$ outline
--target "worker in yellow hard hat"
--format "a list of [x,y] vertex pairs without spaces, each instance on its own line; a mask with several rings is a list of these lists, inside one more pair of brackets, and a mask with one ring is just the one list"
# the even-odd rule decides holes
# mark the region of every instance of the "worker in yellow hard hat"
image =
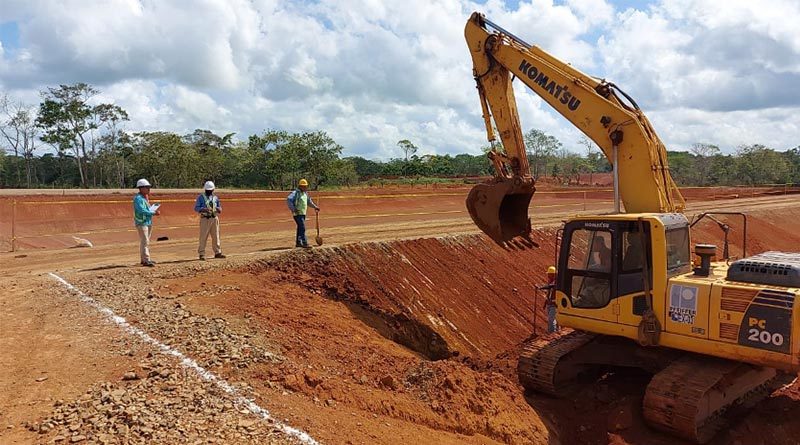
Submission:
[[556,302],[555,298],[556,276],[556,268],[553,266],[549,266],[546,273],[547,275],[548,284],[538,287],[538,289],[547,290],[547,294],[543,306],[547,314],[548,322],[547,332],[550,333],[558,331],[558,326],[556,318]]
[[308,205],[320,212],[320,207],[316,205],[307,193],[308,183],[307,179],[301,179],[298,183],[298,187],[287,196],[287,204],[293,215],[294,220],[297,226],[295,247],[307,248],[311,248],[306,238],[305,231],[305,222]]

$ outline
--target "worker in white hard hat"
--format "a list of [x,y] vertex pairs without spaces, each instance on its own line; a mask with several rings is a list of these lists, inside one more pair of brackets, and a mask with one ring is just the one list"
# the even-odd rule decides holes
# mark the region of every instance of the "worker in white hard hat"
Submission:
[[220,245],[219,224],[219,215],[222,209],[219,199],[215,194],[215,184],[211,181],[206,181],[204,185],[204,192],[197,197],[194,209],[200,216],[200,228],[198,254],[200,260],[205,260],[206,245],[209,234],[212,240],[212,246],[214,253],[214,258],[225,258],[226,256],[222,253]]
[[296,234],[296,242],[295,247],[304,248],[311,248],[307,240],[305,233],[305,221],[308,206],[312,206],[319,213],[320,209],[313,201],[307,193],[308,183],[307,179],[301,179],[298,183],[298,187],[287,196],[287,205],[292,214],[297,227]]
[[151,184],[145,179],[138,179],[136,186],[139,191],[135,196],[133,201],[134,221],[139,236],[140,244],[140,257],[141,265],[149,267],[155,266],[155,262],[151,260],[149,248],[150,237],[152,230],[152,215],[160,215],[159,204],[150,205],[150,196]]

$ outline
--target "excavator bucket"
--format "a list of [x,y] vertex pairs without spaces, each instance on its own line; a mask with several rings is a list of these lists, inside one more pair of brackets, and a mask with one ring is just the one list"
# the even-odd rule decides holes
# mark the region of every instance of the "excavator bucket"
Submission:
[[497,243],[502,245],[519,236],[522,240],[530,241],[531,226],[528,214],[528,208],[535,190],[534,184],[517,180],[503,179],[496,179],[494,183],[477,184],[469,193],[466,201],[466,205],[473,222],[485,233]]

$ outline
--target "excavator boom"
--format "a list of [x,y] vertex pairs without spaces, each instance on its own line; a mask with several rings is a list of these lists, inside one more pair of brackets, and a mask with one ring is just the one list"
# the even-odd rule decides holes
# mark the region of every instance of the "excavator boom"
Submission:
[[[618,171],[619,189],[624,191],[622,202],[628,213],[669,213],[682,211],[686,204],[669,172],[665,147],[636,103],[614,85],[587,75],[554,57],[538,47],[528,44],[487,19],[482,14],[473,13],[465,26],[465,36],[473,61],[473,73],[476,81],[488,137],[493,147],[489,154],[495,169],[495,178],[487,184],[478,185],[467,198],[467,208],[476,225],[498,243],[504,243],[516,237],[529,238],[528,206],[535,189],[530,171],[512,84],[516,77],[597,144]],[[496,145],[495,127],[502,143],[502,152]]]

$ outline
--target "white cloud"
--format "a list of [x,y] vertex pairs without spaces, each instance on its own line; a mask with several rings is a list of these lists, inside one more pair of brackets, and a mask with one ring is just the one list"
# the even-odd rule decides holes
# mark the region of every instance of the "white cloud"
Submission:
[[606,24],[612,21],[614,17],[614,7],[604,0],[567,0],[566,2],[572,10],[576,12],[584,22],[590,25]]
[[[35,91],[63,83],[88,82],[104,92],[97,100],[117,102],[131,114],[131,130],[163,130],[184,133],[203,127],[220,133],[237,132],[240,137],[273,128],[295,131],[326,131],[351,154],[384,158],[400,155],[395,142],[407,138],[422,148],[420,153],[476,152],[487,143],[462,28],[472,10],[481,10],[494,22],[585,72],[614,81],[640,103],[669,147],[683,148],[700,141],[720,144],[727,151],[742,143],[760,142],[780,149],[797,145],[800,112],[800,35],[793,30],[800,8],[796,1],[772,1],[756,5],[742,1],[704,0],[664,0],[641,9],[615,7],[612,0],[523,0],[513,8],[499,0],[479,4],[464,0],[407,0],[399,3],[376,0],[320,0],[306,3],[286,0],[206,0],[190,4],[179,0],[40,1],[1,0],[0,22],[15,21],[20,32],[19,47],[10,52],[0,44],[0,88],[35,102]],[[578,131],[517,81],[516,90],[523,129],[538,128],[561,139],[567,148],[577,147]]]
[[724,148],[729,154],[742,145],[764,144],[778,150],[784,150],[800,146],[800,117],[797,117],[800,109],[769,108],[755,111],[743,111],[719,112],[685,108],[677,108],[668,110],[650,113],[649,117],[661,135],[668,134],[670,138],[669,148],[686,151],[696,142],[712,143]]
[[797,128],[800,105],[800,91],[795,87],[800,81],[800,40],[790,24],[800,18],[800,5],[796,2],[777,1],[766,4],[740,1],[714,0],[674,0],[661,2],[645,11],[627,11],[617,15],[618,22],[599,42],[598,48],[602,55],[605,74],[635,98],[652,120],[667,145],[686,148],[694,142],[702,141],[720,144],[727,153],[739,144],[760,143],[779,149],[797,146],[798,133],[784,131]]

